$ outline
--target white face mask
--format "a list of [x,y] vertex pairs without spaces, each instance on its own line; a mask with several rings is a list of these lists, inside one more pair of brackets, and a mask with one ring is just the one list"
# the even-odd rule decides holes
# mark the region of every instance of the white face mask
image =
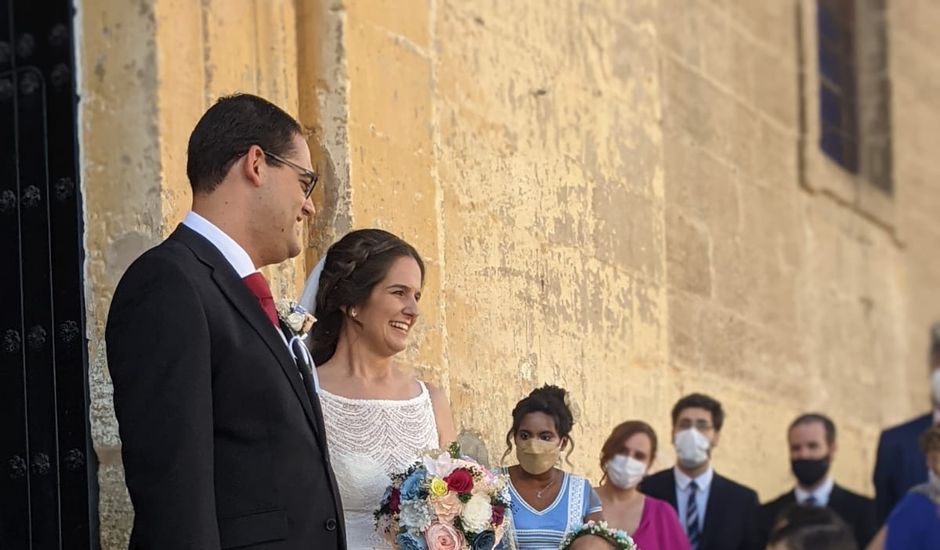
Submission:
[[605,473],[612,484],[621,489],[627,489],[638,485],[645,475],[647,470],[646,464],[629,456],[617,454],[608,461],[605,465]]
[[709,457],[710,442],[706,436],[694,428],[690,428],[675,433],[674,443],[677,453],[678,462],[684,467],[690,469],[696,468],[704,464],[708,461]]
[[932,371],[931,378],[931,386],[933,401],[936,406],[940,406],[940,368],[936,368]]

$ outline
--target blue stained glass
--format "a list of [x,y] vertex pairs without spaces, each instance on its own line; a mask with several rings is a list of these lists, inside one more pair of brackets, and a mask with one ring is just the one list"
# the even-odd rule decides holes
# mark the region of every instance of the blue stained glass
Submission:
[[820,36],[828,38],[834,41],[839,41],[839,27],[833,14],[830,9],[817,2],[817,29]]
[[837,93],[824,86],[820,85],[820,116],[822,123],[837,128],[841,128],[843,119],[842,117],[843,111],[843,98]]
[[835,48],[828,47],[820,41],[819,48],[819,73],[833,82],[838,82],[838,78],[840,66],[840,60]]
[[834,129],[824,127],[821,132],[820,145],[821,150],[828,156],[841,165],[844,165],[844,143],[841,133]]

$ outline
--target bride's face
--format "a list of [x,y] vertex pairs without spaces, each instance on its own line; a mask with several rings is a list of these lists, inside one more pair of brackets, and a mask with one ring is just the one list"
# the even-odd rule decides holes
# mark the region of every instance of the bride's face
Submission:
[[421,297],[422,275],[418,263],[412,258],[407,256],[395,259],[384,279],[373,288],[367,303],[355,310],[356,314],[355,319],[359,324],[364,343],[381,354],[394,355],[404,350],[407,346],[410,333],[416,322],[419,315],[418,303]]

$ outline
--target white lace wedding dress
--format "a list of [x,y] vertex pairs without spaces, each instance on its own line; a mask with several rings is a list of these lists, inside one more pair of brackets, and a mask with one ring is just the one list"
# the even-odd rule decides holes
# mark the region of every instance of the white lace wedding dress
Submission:
[[373,513],[378,507],[390,480],[389,474],[402,472],[415,462],[423,451],[439,447],[439,438],[431,401],[426,385],[419,381],[421,392],[417,397],[405,400],[372,400],[352,399],[332,394],[321,388],[319,393],[325,423],[332,466],[342,498],[348,549],[353,550],[394,548],[375,531]]

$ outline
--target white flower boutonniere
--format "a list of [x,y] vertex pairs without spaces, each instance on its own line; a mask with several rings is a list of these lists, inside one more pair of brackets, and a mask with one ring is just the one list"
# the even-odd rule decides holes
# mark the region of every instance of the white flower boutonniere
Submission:
[[281,300],[276,305],[278,316],[289,328],[293,333],[301,338],[305,338],[308,334],[316,322],[316,318],[300,305],[286,300]]

